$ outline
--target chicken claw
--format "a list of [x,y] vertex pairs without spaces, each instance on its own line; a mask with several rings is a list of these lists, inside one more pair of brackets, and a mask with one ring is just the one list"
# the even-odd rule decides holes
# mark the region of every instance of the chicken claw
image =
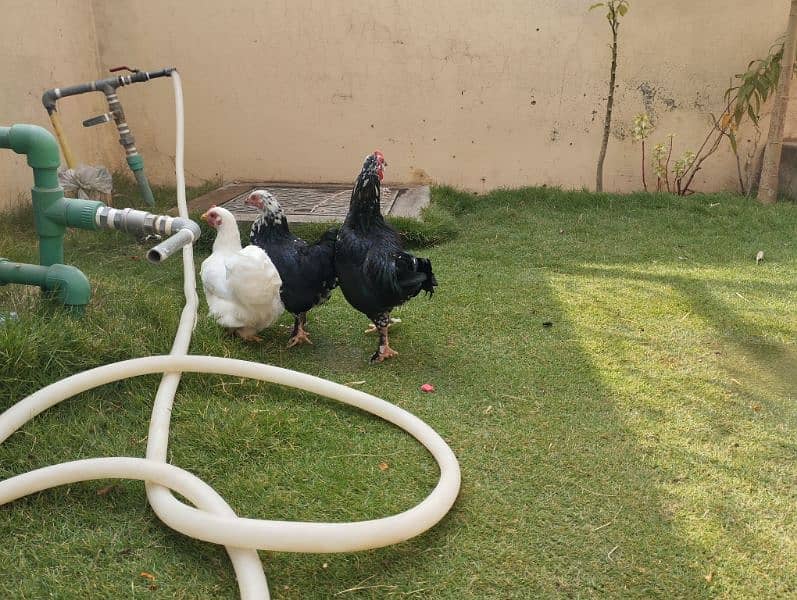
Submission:
[[313,344],[309,337],[308,333],[304,330],[300,329],[297,333],[290,338],[286,348],[290,348],[303,343]]
[[398,356],[398,352],[390,348],[388,337],[388,326],[386,325],[378,328],[380,336],[380,342],[377,351],[372,356],[370,360],[371,363],[380,363],[387,359]]
[[371,363],[380,363],[388,359],[398,356],[399,353],[388,346],[381,347],[378,351],[374,353],[370,360]]

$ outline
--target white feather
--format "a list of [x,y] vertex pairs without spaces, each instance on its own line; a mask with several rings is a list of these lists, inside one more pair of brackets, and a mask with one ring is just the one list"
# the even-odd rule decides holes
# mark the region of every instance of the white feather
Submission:
[[209,314],[220,326],[256,332],[274,323],[285,310],[280,298],[281,279],[277,270],[265,251],[255,245],[241,248],[240,237],[234,215],[225,209],[216,207],[211,209],[222,216],[212,254],[201,264],[200,274],[209,308]]

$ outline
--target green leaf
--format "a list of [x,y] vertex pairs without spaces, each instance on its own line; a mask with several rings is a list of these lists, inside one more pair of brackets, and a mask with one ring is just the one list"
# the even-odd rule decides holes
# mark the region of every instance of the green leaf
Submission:
[[737,141],[735,136],[732,132],[730,133],[729,134],[729,138],[732,149],[734,153],[734,154],[738,154],[737,145]]
[[605,3],[603,2],[599,2],[591,5],[588,10],[592,10],[599,7],[604,6]]
[[738,124],[739,125],[744,114],[744,108],[741,106],[737,105],[737,106],[734,111],[733,117],[735,122],[738,128]]
[[625,16],[625,15],[628,11],[628,5],[624,4],[620,4],[617,9],[618,13],[619,11],[620,16]]
[[748,105],[747,110],[748,114],[753,122],[753,123],[757,125],[758,123],[758,116],[753,109],[752,105]]
[[753,88],[752,84],[745,82],[740,88],[738,94],[739,98],[746,102]]
[[766,84],[760,77],[758,78],[757,78],[753,81],[754,87],[758,94],[762,94],[766,93]]

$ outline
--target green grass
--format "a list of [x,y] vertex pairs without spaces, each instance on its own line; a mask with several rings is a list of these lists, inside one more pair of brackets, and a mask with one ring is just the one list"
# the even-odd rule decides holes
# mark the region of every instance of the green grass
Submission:
[[[797,211],[791,203],[767,209],[735,196],[599,195],[544,189],[497,191],[481,198],[437,187],[433,205],[459,236],[422,252],[433,260],[440,287],[432,300],[418,297],[395,313],[403,319],[390,338],[400,357],[375,368],[366,364],[376,339],[362,334],[367,322],[337,294],[309,320],[315,345],[286,350],[288,316],[256,346],[227,338],[201,312],[191,351],[267,362],[358,386],[417,414],[448,440],[461,462],[464,487],[450,515],[426,534],[397,546],[338,556],[262,552],[274,598],[327,598],[357,586],[339,598],[730,598],[785,598],[797,595],[797,444],[793,438],[797,421],[797,246]],[[186,375],[176,398],[169,459],[211,483],[241,515],[283,519],[352,520],[388,515],[414,505],[429,493],[438,476],[434,460],[405,434],[372,417],[305,393],[226,377]],[[0,508],[1,598],[137,597],[152,593],[140,572],[154,573],[157,598],[234,598],[238,592],[223,549],[187,539],[163,526],[147,506],[142,483],[122,481],[105,496],[96,493],[110,482],[100,481],[55,489]],[[72,232],[67,241],[67,260],[85,271],[95,287],[87,318],[77,322],[42,302],[34,289],[0,287],[0,310],[17,310],[21,320],[0,328],[0,409],[57,379],[111,361],[168,351],[181,304],[179,261],[153,267],[141,259],[146,249],[120,234]],[[0,447],[0,477],[79,457],[144,454],[149,413],[158,378],[150,375],[85,393],[40,415]],[[35,239],[29,230],[7,222],[0,233],[0,255],[24,262],[35,258]],[[434,395],[418,392],[425,381],[437,385]],[[757,267],[753,256],[761,248],[767,259]],[[160,189],[162,207],[171,195]]]

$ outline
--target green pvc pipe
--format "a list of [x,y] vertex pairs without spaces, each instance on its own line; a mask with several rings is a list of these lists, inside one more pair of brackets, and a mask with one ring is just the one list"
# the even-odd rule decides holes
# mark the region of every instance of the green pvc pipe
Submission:
[[41,265],[47,266],[64,263],[63,240],[66,226],[87,229],[97,229],[94,217],[100,207],[105,206],[102,202],[78,199],[65,199],[57,175],[57,170],[60,164],[60,151],[57,141],[50,132],[39,126],[24,124],[17,124],[10,127],[0,127],[0,148],[9,148],[17,153],[26,155],[28,164],[34,171],[34,186],[31,191],[36,229],[39,239]]
[[60,164],[60,150],[57,142],[51,133],[42,127],[26,124],[16,124],[10,127],[0,127],[0,148],[6,148],[25,155],[34,175],[34,186],[31,191],[35,223],[39,239],[41,265],[18,264],[0,258],[0,284],[13,283],[38,286],[47,293],[78,314],[82,314],[89,300],[91,293],[89,281],[81,271],[74,267],[63,264],[63,239],[66,226],[95,229],[94,214],[104,204],[94,201],[65,199],[58,179],[57,170]]
[[0,258],[0,285],[11,283],[37,286],[56,298],[59,302],[77,314],[83,314],[91,296],[90,283],[84,274],[78,269],[72,266],[57,264],[49,266],[44,266],[16,263]]

